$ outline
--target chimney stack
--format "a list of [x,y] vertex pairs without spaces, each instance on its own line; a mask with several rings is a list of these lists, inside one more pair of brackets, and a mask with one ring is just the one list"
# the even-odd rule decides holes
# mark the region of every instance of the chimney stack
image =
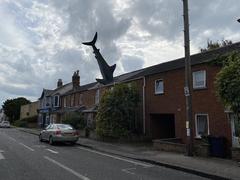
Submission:
[[57,86],[57,87],[61,87],[63,84],[62,79],[58,79]]
[[72,81],[73,87],[74,89],[80,86],[80,81],[79,70],[78,70],[75,72],[74,73],[72,77]]

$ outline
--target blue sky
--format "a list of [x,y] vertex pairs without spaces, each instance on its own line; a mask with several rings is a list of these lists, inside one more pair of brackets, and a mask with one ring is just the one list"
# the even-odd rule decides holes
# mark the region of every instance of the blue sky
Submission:
[[[96,77],[100,77],[100,72],[91,48],[82,45],[82,41],[88,41],[92,39],[97,30],[98,36],[97,46],[106,60],[111,65],[116,63],[117,65],[114,76],[177,58],[184,56],[183,40],[182,0],[150,0],[146,1],[140,0],[72,0],[0,0],[0,88],[0,104],[7,99],[22,96],[34,101],[40,96],[43,88],[52,89],[56,87],[57,80],[61,78],[65,84],[71,81],[71,77],[74,71],[79,70],[81,84],[94,82]],[[205,47],[207,40],[214,40],[214,41],[226,39],[235,42],[240,41],[240,24],[236,21],[240,16],[239,10],[240,4],[240,0],[228,0],[227,2],[223,0],[203,0],[199,1],[195,0],[189,0],[191,51],[192,54],[199,52],[200,47]]]

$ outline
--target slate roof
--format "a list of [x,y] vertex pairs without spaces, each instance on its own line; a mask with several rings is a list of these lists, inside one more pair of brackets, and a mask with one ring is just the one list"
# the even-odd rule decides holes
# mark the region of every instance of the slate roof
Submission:
[[[185,64],[185,57],[162,63],[152,66],[124,74],[114,77],[114,83],[115,83],[122,82],[142,77],[164,72],[177,69],[184,68]],[[239,51],[240,49],[240,42],[230,45],[226,46],[200,53],[192,55],[191,56],[191,65],[196,65],[206,63],[211,61],[217,57],[226,53],[234,51]],[[81,86],[74,90],[70,91],[63,95],[73,94],[71,93],[75,92],[78,92],[88,90],[97,86],[103,86],[98,83],[98,82],[95,82]],[[107,85],[109,85],[114,84],[112,83],[111,83]]]
[[[235,51],[239,51],[240,49],[240,42],[236,43],[234,43],[234,44],[219,48],[212,50],[207,51],[205,52],[192,55],[191,56],[191,65],[196,65],[206,63],[211,61],[217,57],[230,52]],[[131,78],[135,78],[143,76],[146,76],[159,73],[168,71],[176,69],[184,68],[185,64],[185,58],[180,58],[175,60],[174,60],[163,63],[145,68],[139,73]]]
[[43,90],[41,96],[39,99],[39,100],[43,98],[44,96],[45,93],[45,96],[50,96],[54,90],[44,89]]

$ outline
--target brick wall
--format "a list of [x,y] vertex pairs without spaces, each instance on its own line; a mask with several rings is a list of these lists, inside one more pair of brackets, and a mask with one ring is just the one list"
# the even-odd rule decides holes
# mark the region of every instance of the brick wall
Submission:
[[[152,137],[152,132],[151,132],[153,124],[151,122],[150,115],[153,113],[163,113],[174,114],[175,118],[175,133],[177,138],[181,138],[186,143],[186,120],[185,99],[183,87],[184,87],[184,68],[175,70],[148,76],[146,78],[146,132],[148,136]],[[211,66],[202,64],[202,65],[193,66],[191,71],[206,70],[207,88],[199,90],[193,90],[192,98],[193,106],[192,104],[193,110],[194,127],[195,125],[195,113],[204,113],[208,114],[209,120],[209,126],[210,134],[216,136],[223,136],[227,138],[229,146],[231,143],[231,133],[230,124],[224,111],[224,107],[219,101],[215,93],[214,82],[216,75],[216,73],[220,70],[219,67]],[[164,83],[164,93],[160,95],[155,95],[155,80],[162,79]],[[194,131],[194,137],[195,135],[195,129]]]

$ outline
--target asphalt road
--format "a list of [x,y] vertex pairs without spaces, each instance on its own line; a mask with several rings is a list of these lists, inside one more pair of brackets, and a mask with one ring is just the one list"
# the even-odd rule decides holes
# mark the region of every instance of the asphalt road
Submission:
[[77,145],[73,146],[61,144],[52,146],[45,142],[41,143],[35,135],[29,134],[12,128],[10,129],[0,129],[0,180],[80,180],[78,179],[87,180],[160,180],[171,180],[171,179],[175,180],[206,179],[201,177],[179,171],[158,166],[113,155],[100,152],[90,149],[82,147]]

